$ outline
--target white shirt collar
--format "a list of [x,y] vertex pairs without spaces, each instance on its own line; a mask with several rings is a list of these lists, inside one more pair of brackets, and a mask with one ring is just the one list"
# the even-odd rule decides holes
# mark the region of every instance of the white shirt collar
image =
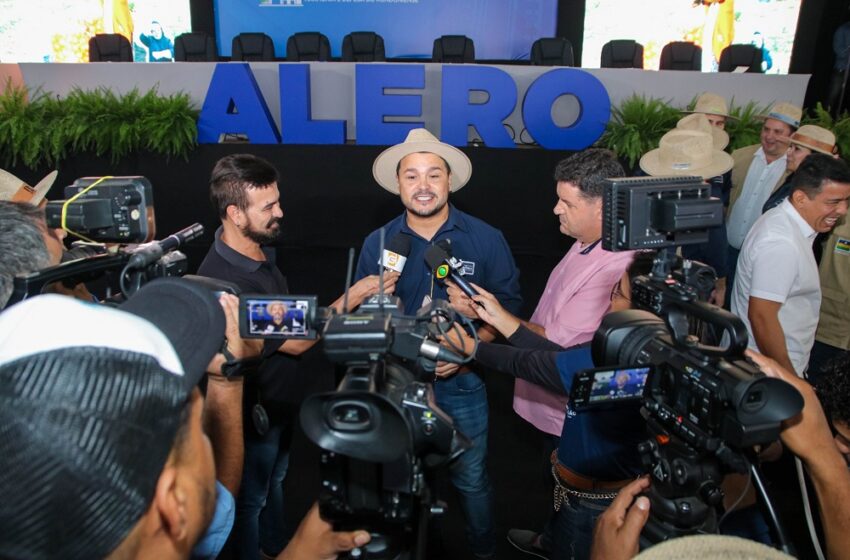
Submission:
[[779,162],[787,163],[787,152],[772,162],[768,163],[767,158],[762,146],[760,146],[755,153],[755,157],[760,158],[763,163],[768,166],[774,165]]
[[817,234],[817,231],[812,228],[804,219],[796,208],[792,204],[789,196],[779,206],[784,212],[790,216],[792,220],[800,230],[804,237],[813,241]]

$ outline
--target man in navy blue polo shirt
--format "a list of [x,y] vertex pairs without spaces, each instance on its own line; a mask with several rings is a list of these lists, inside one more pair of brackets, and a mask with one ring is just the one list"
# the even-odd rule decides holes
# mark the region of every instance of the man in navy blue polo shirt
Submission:
[[[406,314],[412,314],[435,298],[447,300],[446,286],[436,279],[424,259],[425,251],[430,245],[450,239],[453,256],[463,261],[464,277],[491,291],[507,309],[518,312],[521,302],[517,269],[507,244],[500,231],[473,217],[458,210],[448,203],[449,191],[456,191],[467,183],[471,174],[471,163],[463,151],[439,141],[424,128],[410,131],[404,143],[388,148],[373,163],[373,176],[382,187],[400,196],[406,212],[384,226],[386,240],[401,234],[409,238],[411,248],[402,274],[396,283],[395,292],[401,299]],[[461,495],[461,503],[467,519],[467,534],[470,547],[477,558],[491,558],[495,551],[492,490],[486,467],[488,408],[485,385],[475,373],[459,366],[440,362],[437,366],[435,388],[437,404],[452,417],[458,429],[473,440],[474,446],[451,465],[451,480]],[[356,277],[363,278],[379,272],[379,230],[366,237],[359,259]],[[493,340],[496,331],[483,324],[478,333],[483,340]]]

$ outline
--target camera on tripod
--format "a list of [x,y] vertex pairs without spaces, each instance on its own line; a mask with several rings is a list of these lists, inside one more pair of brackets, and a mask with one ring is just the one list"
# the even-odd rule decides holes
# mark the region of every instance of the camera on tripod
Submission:
[[[803,399],[793,387],[783,381],[765,376],[743,356],[749,339],[743,323],[731,313],[703,301],[714,276],[713,270],[702,263],[680,262],[675,253],[675,246],[708,241],[708,227],[722,227],[722,204],[699,177],[633,178],[607,180],[603,197],[603,247],[610,251],[660,249],[649,275],[636,278],[631,285],[633,309],[607,314],[592,341],[593,362],[603,368],[579,373],[571,390],[572,406],[577,409],[641,400],[649,436],[639,449],[644,466],[651,476],[650,519],[642,534],[650,543],[691,533],[716,533],[718,513],[723,497],[721,485],[724,474],[735,472],[759,475],[753,464],[753,448],[778,440],[782,421],[801,412]],[[723,334],[724,344],[707,344],[699,338],[697,325],[708,326]]]

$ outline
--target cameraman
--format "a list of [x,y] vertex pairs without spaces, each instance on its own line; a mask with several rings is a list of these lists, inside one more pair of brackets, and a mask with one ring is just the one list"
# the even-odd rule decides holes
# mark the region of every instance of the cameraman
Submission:
[[[596,519],[612,501],[617,492],[644,471],[636,448],[646,437],[645,423],[639,412],[640,403],[631,403],[602,414],[595,412],[577,412],[568,408],[561,432],[560,446],[552,458],[552,472],[555,483],[555,515],[535,541],[535,547],[552,558],[585,558],[589,556],[592,530]],[[565,349],[533,332],[503,308],[491,294],[476,286],[480,294],[474,298],[482,305],[476,309],[481,319],[496,328],[513,346],[480,342],[475,357],[479,363],[538,385],[563,396],[568,396],[575,373],[593,367],[589,343]],[[637,276],[651,272],[655,252],[638,252],[624,275],[610,292],[611,311],[630,309],[631,281]]]
[[[256,371],[245,379],[243,415],[245,460],[237,506],[237,515],[234,536],[237,553],[243,560],[259,558],[261,553],[274,556],[282,551],[292,532],[283,519],[283,483],[288,469],[290,445],[299,401],[297,362],[294,358],[314,345],[316,340],[288,340],[282,343],[269,339],[264,346],[263,359]],[[278,172],[267,160],[248,154],[233,154],[220,159],[215,165],[210,178],[210,197],[221,221],[213,243],[199,269],[197,274],[234,283],[245,293],[270,294],[288,294],[286,280],[276,265],[274,248],[265,246],[279,237],[283,213],[279,201]],[[352,286],[349,292],[349,307],[355,307],[378,290],[379,278],[373,275],[364,278]],[[384,290],[391,293],[398,276],[397,272],[385,275]],[[342,297],[331,305],[341,310]]]
[[[827,544],[827,557],[831,559],[844,558],[850,548],[850,474],[846,458],[850,450],[850,367],[850,352],[844,354],[830,364],[815,392],[812,386],[774,360],[748,349],[747,355],[766,375],[784,380],[796,388],[804,398],[804,408],[798,416],[785,422],[780,436],[783,443],[803,461],[816,491]],[[594,533],[593,556],[595,560],[625,560],[634,557],[638,550],[640,533],[649,516],[649,501],[638,495],[649,487],[648,479],[639,479],[622,490],[612,505],[600,518]]]
[[64,248],[62,241],[66,234],[64,230],[47,228],[43,209],[27,203],[0,201],[0,310],[4,307],[12,294],[15,277],[40,270],[59,264]]

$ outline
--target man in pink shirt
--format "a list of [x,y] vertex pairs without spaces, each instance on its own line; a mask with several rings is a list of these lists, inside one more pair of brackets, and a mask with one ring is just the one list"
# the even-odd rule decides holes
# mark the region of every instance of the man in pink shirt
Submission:
[[[625,176],[624,170],[611,151],[600,149],[589,149],[558,162],[554,175],[558,199],[553,211],[559,218],[561,232],[577,240],[551,274],[530,322],[522,321],[525,326],[559,345],[567,347],[589,342],[610,306],[612,290],[617,285],[633,258],[633,252],[608,252],[601,247],[603,182],[605,178]],[[518,378],[515,385],[514,410],[523,418],[548,435],[553,450],[557,448],[566,412],[567,399]],[[548,536],[524,530],[511,529],[507,539],[519,550],[541,558],[548,558]],[[455,287],[448,292],[453,302],[463,296]]]
[[[577,240],[550,275],[543,293],[527,326],[557,344],[567,347],[589,342],[609,308],[612,288],[617,284],[632,260],[633,252],[608,252],[601,247],[602,219],[602,183],[605,178],[624,176],[624,172],[612,151],[597,149],[589,149],[560,161],[554,173],[558,199],[553,211],[559,218],[561,232]],[[556,437],[560,435],[566,411],[566,399],[523,380],[517,380],[515,387],[514,410],[539,430]]]

